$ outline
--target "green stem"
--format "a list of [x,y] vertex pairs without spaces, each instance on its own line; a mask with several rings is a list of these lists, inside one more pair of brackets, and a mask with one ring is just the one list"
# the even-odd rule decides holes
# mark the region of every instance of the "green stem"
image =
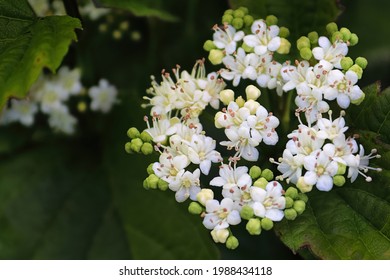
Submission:
[[287,93],[287,96],[284,108],[282,115],[281,123],[282,129],[286,132],[288,131],[290,122],[291,108],[292,99],[293,95],[293,91],[291,91]]

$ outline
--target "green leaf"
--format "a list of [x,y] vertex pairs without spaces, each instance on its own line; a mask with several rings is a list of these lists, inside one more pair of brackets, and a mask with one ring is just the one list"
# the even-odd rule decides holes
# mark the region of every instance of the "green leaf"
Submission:
[[96,0],[95,2],[98,7],[103,7],[124,9],[129,11],[136,16],[145,16],[156,17],[162,20],[169,21],[173,22],[178,20],[178,18],[165,10],[161,9],[161,6],[164,6],[164,1],[148,0]]
[[67,16],[53,16],[42,18],[37,18],[26,0],[18,0],[14,1],[2,1],[0,4],[0,108],[3,106],[9,97],[14,97],[21,98],[25,97],[29,89],[39,76],[44,66],[54,72],[59,66],[68,49],[70,42],[77,39],[74,29],[81,28],[81,24],[78,19]]

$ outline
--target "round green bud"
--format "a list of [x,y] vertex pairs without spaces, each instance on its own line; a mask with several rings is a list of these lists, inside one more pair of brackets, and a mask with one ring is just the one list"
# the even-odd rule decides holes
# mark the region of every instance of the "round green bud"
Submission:
[[249,15],[245,15],[243,19],[244,23],[245,26],[247,27],[251,26],[254,21],[254,20],[253,16]]
[[262,172],[260,167],[256,165],[255,165],[251,167],[249,171],[249,174],[253,180],[254,180],[260,177],[261,176],[261,172]]
[[296,185],[301,192],[303,193],[310,192],[312,190],[313,186],[308,184],[304,181],[304,177],[301,176],[298,180],[297,184]]
[[244,205],[241,209],[240,214],[241,218],[245,219],[246,220],[251,220],[249,219],[253,218],[254,212],[252,207],[248,205]]
[[262,229],[266,230],[270,230],[272,229],[274,225],[273,221],[268,218],[263,218],[261,221],[261,225]]
[[148,175],[154,174],[154,172],[153,167],[154,163],[152,163],[148,165],[147,170]]
[[287,196],[285,196],[285,208],[291,208],[293,206],[294,202],[294,201],[291,197]]
[[362,57],[358,57],[357,59],[356,57],[355,63],[361,67],[363,69],[365,69],[367,66],[368,62],[366,58]]
[[338,31],[338,27],[336,23],[334,22],[330,22],[332,23],[328,23],[326,26],[326,29],[329,34],[330,35],[334,34],[333,33]]
[[223,15],[222,20],[222,24],[231,24],[234,18],[233,15],[227,14],[228,15]]
[[351,37],[351,33],[349,29],[344,27],[343,26],[340,30],[340,32],[343,36],[343,41],[345,42],[349,41]]
[[145,155],[149,155],[153,153],[154,149],[151,143],[149,143],[145,142],[141,147],[141,152]]
[[224,54],[222,50],[216,49],[214,49],[210,51],[208,58],[213,65],[217,65],[222,63],[222,60],[225,55]]
[[280,54],[288,54],[290,52],[291,44],[287,39],[283,38],[280,38],[281,42],[280,46],[277,50],[276,52]]
[[303,193],[299,193],[298,195],[298,199],[304,201],[306,204],[308,201],[308,196],[307,195]]
[[212,40],[208,40],[204,42],[203,48],[204,50],[209,52],[210,51],[213,49],[217,48],[216,47]]
[[309,38],[305,36],[301,36],[297,41],[297,46],[298,50],[301,50],[303,48],[309,48],[310,50],[310,42]]
[[293,208],[299,215],[303,213],[306,207],[306,203],[304,201],[300,200],[296,200],[294,203]]
[[143,141],[139,138],[134,138],[136,139],[132,139],[130,143],[130,147],[133,152],[140,153],[142,145],[143,145]]
[[344,176],[340,175],[337,175],[333,177],[333,184],[339,187],[343,186],[345,184],[346,180]]
[[140,133],[138,129],[134,127],[130,127],[132,128],[129,128],[127,132],[127,136],[132,139],[137,138],[141,137],[140,136]]
[[196,196],[198,202],[204,206],[205,206],[207,201],[212,199],[214,198],[214,194],[212,190],[211,189],[203,188]]
[[253,52],[254,48],[249,46],[244,43],[246,42],[244,42],[241,47],[243,48],[245,52],[249,53]]
[[361,79],[363,74],[363,70],[359,65],[355,64],[352,66],[351,66],[349,70],[352,71],[354,71],[357,75],[359,80],[360,79]]
[[337,31],[333,33],[331,38],[331,42],[334,43],[337,41],[343,40],[343,34],[341,32]]
[[237,97],[235,101],[240,108],[243,107],[244,107],[245,103],[245,101],[242,96],[238,96],[240,97]]
[[149,186],[148,178],[146,178],[143,182],[143,187],[147,190],[149,190],[150,187]]
[[361,103],[365,98],[365,93],[363,92],[361,97],[359,99],[351,100],[351,103],[355,105],[360,105]]
[[265,20],[267,25],[269,26],[274,25],[276,25],[278,22],[278,18],[276,16],[272,15],[268,15]]
[[260,235],[261,231],[261,223],[259,219],[257,218],[252,218],[247,222],[246,226],[246,230],[250,233],[248,234],[255,235]]
[[310,42],[312,45],[317,44],[319,36],[317,32],[315,31],[311,31],[313,32],[308,33],[308,37]]
[[237,30],[241,29],[244,25],[244,22],[242,18],[235,18],[231,21],[233,22],[231,23],[233,27]]
[[288,28],[284,27],[280,27],[279,32],[279,37],[283,38],[287,38],[290,34],[290,32]]
[[285,218],[288,220],[295,220],[297,216],[297,214],[296,210],[295,210],[291,208],[289,209],[285,209],[284,212]]
[[234,10],[233,12],[233,16],[236,20],[236,18],[240,18],[242,19],[245,15],[245,11],[239,8],[239,9]]
[[144,130],[141,134],[140,137],[142,140],[142,141],[146,142],[150,142],[148,143],[152,142],[152,137],[149,133]]
[[338,164],[338,168],[336,176],[337,175],[341,175],[345,174],[346,170],[346,165],[341,163],[336,163]]
[[188,207],[188,210],[190,214],[199,215],[203,212],[203,208],[199,203],[195,202],[191,202]]
[[149,188],[153,189],[157,189],[158,187],[158,183],[160,178],[158,177],[154,174],[150,174],[147,179],[148,180],[148,184]]
[[253,186],[258,187],[264,189],[265,189],[268,183],[270,183],[264,178],[262,177],[258,179],[253,183]]
[[289,197],[294,200],[297,199],[298,195],[298,190],[294,187],[290,187],[286,190],[285,195],[286,198]]
[[353,58],[347,57],[343,57],[340,62],[340,64],[343,70],[347,71],[354,63],[352,59]]
[[225,15],[232,15],[234,11],[232,10],[234,9],[229,9],[225,11],[224,14]]
[[310,60],[312,57],[312,52],[310,48],[301,48],[300,51],[300,55],[303,59],[308,60]]
[[357,35],[354,33],[352,33],[351,36],[350,41],[349,39],[350,46],[356,46],[354,45],[358,44],[359,39]]
[[158,187],[161,191],[165,191],[167,190],[169,186],[168,182],[165,181],[161,179],[159,179],[158,183]]
[[239,245],[239,242],[237,238],[231,235],[231,236],[228,237],[226,241],[226,246],[227,248],[232,250],[236,249]]
[[249,13],[249,9],[246,7],[242,6],[237,9],[240,10],[246,15]]
[[268,181],[270,181],[274,179],[274,175],[272,171],[269,169],[264,169],[261,174],[261,176],[267,180]]
[[131,148],[131,143],[129,142],[128,141],[125,145],[125,151],[130,154],[133,154],[133,152]]

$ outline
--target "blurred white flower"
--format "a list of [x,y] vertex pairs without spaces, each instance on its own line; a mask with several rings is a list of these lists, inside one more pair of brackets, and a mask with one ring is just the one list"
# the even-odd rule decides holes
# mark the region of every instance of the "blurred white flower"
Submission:
[[101,79],[98,86],[94,86],[90,88],[88,93],[92,100],[91,104],[90,106],[93,111],[100,111],[104,113],[105,113],[109,112],[114,104],[118,101],[116,97],[117,97],[117,91],[116,87],[110,84],[109,83],[106,79]]

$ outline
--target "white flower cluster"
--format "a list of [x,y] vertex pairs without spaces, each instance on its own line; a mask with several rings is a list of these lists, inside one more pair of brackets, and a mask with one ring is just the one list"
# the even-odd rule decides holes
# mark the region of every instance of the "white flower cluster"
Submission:
[[[19,100],[13,98],[10,102],[9,107],[4,109],[0,116],[0,124],[6,124],[18,122],[25,126],[31,126],[34,122],[35,116],[39,111],[44,114],[48,115],[48,122],[50,127],[56,131],[67,134],[73,134],[78,120],[72,115],[66,102],[73,96],[79,96],[83,94],[84,90],[80,79],[81,75],[81,71],[77,68],[70,70],[66,65],[59,69],[57,74],[53,76],[43,75],[39,79],[31,88],[27,99]],[[108,112],[116,101],[117,91],[115,87],[109,84],[106,80],[102,79],[97,86],[91,87],[89,91],[89,95],[91,99],[91,110],[95,111]]]

